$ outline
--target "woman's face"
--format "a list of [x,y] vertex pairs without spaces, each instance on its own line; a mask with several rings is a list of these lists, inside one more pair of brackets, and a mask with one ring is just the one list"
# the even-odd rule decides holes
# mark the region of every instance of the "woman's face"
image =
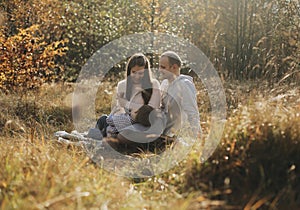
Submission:
[[132,79],[132,82],[135,84],[141,83],[141,80],[144,76],[145,67],[143,66],[137,66],[137,65],[131,68],[131,70],[130,75]]

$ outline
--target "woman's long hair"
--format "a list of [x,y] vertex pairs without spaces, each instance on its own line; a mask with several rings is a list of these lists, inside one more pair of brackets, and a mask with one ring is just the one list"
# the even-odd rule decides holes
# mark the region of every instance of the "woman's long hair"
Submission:
[[129,102],[132,96],[132,90],[133,84],[131,76],[130,78],[131,70],[134,66],[145,67],[144,74],[144,75],[141,81],[142,93],[142,97],[144,101],[144,104],[148,104],[150,99],[152,95],[153,90],[152,77],[150,67],[150,63],[146,56],[141,53],[137,53],[130,57],[126,66],[127,81],[126,84],[126,98]]

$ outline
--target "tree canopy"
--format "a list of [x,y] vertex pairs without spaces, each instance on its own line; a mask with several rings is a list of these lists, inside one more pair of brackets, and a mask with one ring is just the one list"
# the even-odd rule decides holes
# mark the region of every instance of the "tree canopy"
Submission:
[[[29,0],[25,1],[19,0],[4,0],[0,1],[1,45],[0,82],[2,89],[8,82],[7,77],[8,72],[15,71],[17,75],[25,70],[15,66],[8,67],[5,60],[12,59],[18,63],[28,63],[29,57],[9,51],[14,46],[13,39],[25,30],[30,30],[35,25],[41,33],[39,39],[42,46],[55,45],[58,41],[62,45],[56,45],[62,53],[52,53],[55,68],[51,65],[42,71],[51,71],[53,75],[61,75],[56,77],[65,80],[75,80],[81,68],[90,56],[107,43],[122,36],[136,33],[149,32],[170,34],[187,39],[194,44],[208,56],[221,76],[225,78],[242,80],[249,79],[265,79],[278,82],[287,81],[299,81],[299,37],[300,25],[299,16],[300,6],[298,0],[255,0],[251,1],[243,0],[227,0],[223,1],[213,0],[184,0],[180,1],[146,0],[140,1],[126,0],[122,1],[112,0]],[[22,45],[20,51],[28,51],[28,45]],[[33,54],[39,54],[45,47],[41,47],[39,51],[34,51]],[[28,67],[20,65],[23,69]]]

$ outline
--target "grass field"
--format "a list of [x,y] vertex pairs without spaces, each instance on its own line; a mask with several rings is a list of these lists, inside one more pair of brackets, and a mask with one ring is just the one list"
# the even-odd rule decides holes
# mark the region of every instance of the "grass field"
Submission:
[[[228,108],[225,129],[220,144],[211,157],[204,163],[200,163],[198,153],[192,152],[174,168],[167,172],[150,178],[134,179],[118,176],[111,172],[103,170],[89,159],[83,149],[79,147],[58,144],[53,134],[57,130],[73,131],[74,127],[72,121],[71,97],[73,86],[69,84],[46,85],[40,91],[24,94],[0,95],[0,209],[142,209],[294,209],[300,209],[300,108],[300,88],[288,85],[250,84],[224,84]],[[210,114],[209,101],[205,91],[200,91],[198,95],[199,110],[201,115],[201,124],[204,132],[203,139],[209,134]],[[103,93],[96,101],[96,113],[107,113],[110,109],[110,105],[112,86],[103,86],[99,87],[99,93]]]

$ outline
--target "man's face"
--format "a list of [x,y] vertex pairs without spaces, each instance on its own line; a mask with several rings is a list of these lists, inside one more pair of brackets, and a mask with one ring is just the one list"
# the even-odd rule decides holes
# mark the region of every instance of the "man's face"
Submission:
[[159,71],[161,74],[163,78],[161,79],[170,79],[174,77],[176,75],[174,75],[172,66],[170,65],[168,57],[164,56],[160,58],[159,65]]

